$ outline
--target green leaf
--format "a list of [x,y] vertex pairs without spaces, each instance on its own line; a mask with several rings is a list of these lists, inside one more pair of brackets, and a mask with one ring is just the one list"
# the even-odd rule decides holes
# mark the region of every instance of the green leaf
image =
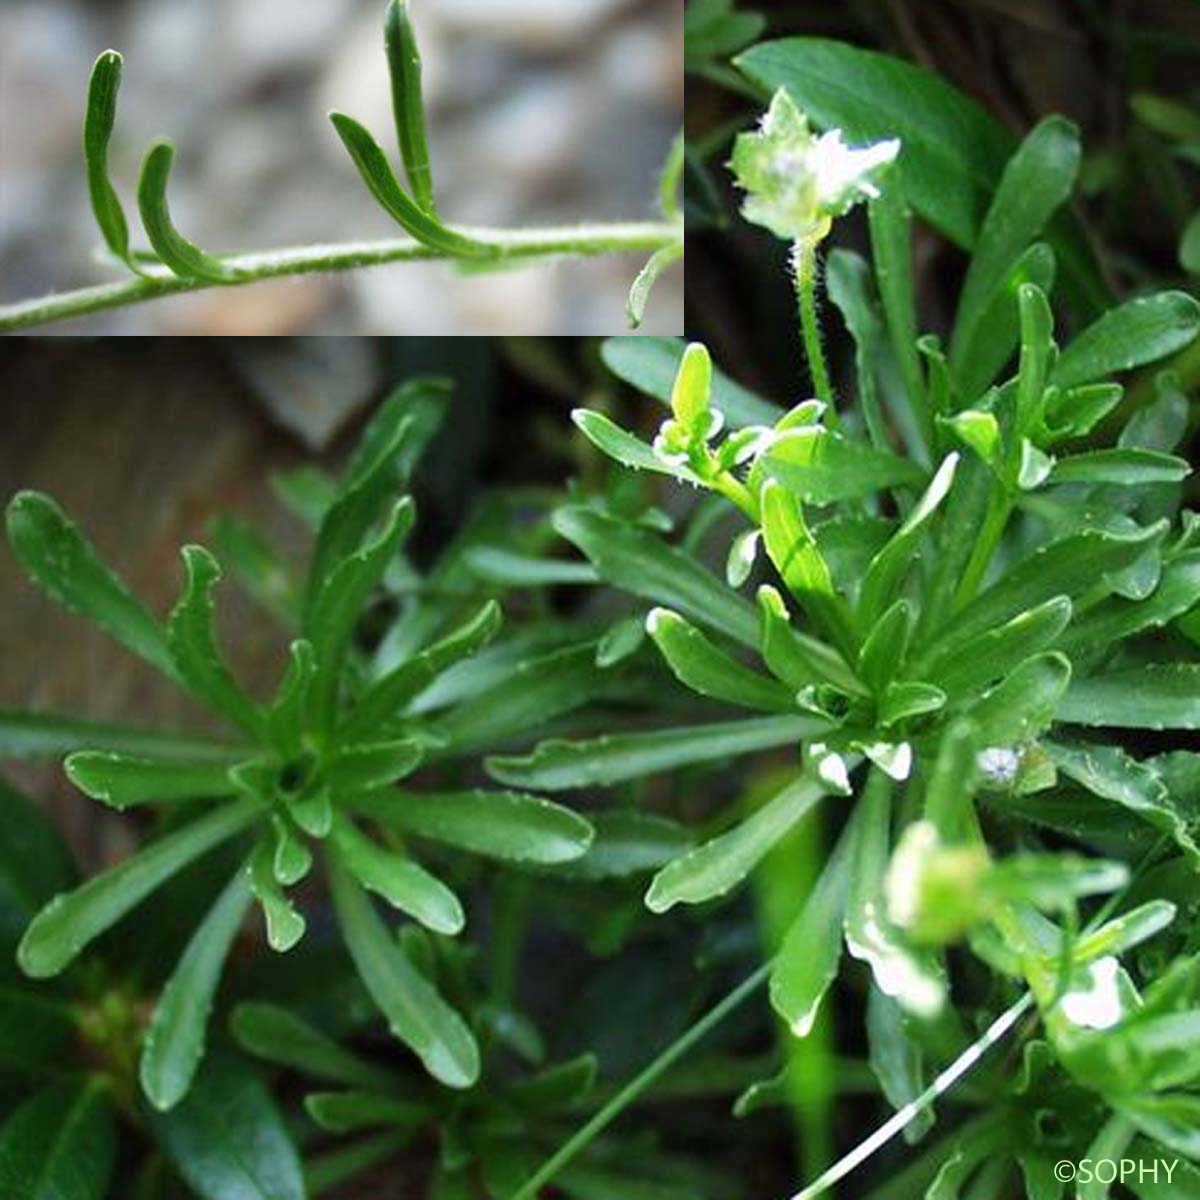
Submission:
[[242,691],[222,659],[215,640],[212,589],[221,577],[219,564],[203,546],[187,545],[182,550],[186,574],[184,589],[168,620],[167,641],[179,678],[194,695],[255,737],[261,736],[264,728],[264,715],[258,705]]
[[800,633],[794,629],[786,604],[776,589],[764,584],[757,593],[762,625],[760,652],[764,661],[775,676],[796,691],[811,683],[825,681],[842,690],[852,693],[862,693],[863,687],[841,655],[821,641]]
[[681,236],[679,240],[668,243],[655,251],[646,262],[636,276],[629,292],[626,307],[626,314],[630,328],[637,328],[641,325],[649,295],[659,277],[666,268],[685,257],[685,242]]
[[184,1100],[168,1112],[146,1111],[147,1122],[155,1141],[192,1190],[206,1200],[306,1200],[300,1160],[282,1118],[264,1084],[243,1062],[229,1054],[210,1055]]
[[365,892],[352,878],[336,849],[330,855],[330,885],[336,912],[348,950],[368,991],[387,1020],[391,1032],[415,1052],[433,1077],[451,1088],[469,1088],[478,1078],[480,1067],[479,1050],[469,1028],[411,962],[375,912]]
[[353,797],[350,802],[355,809],[385,824],[487,856],[514,861],[557,863],[580,858],[592,843],[593,831],[588,821],[568,808],[535,796],[519,793],[475,789],[466,791],[429,794],[382,792]]
[[116,1131],[112,1108],[105,1087],[98,1076],[86,1076],[82,1082],[63,1083],[36,1092],[15,1109],[0,1129],[0,1194],[18,1200],[102,1200],[107,1195],[116,1158]]
[[400,151],[413,197],[418,205],[433,217],[436,213],[429,153],[427,142],[421,80],[421,59],[409,15],[407,0],[390,0],[385,19],[385,44],[391,85],[394,117]]
[[969,348],[964,352],[956,382],[961,395],[971,401],[983,395],[1009,360],[1021,337],[1021,291],[1031,286],[1048,295],[1054,284],[1058,264],[1053,251],[1045,242],[1036,242],[1016,259],[999,285],[993,290],[991,299],[977,323],[975,335]]
[[1050,484],[1078,483],[1135,486],[1157,483],[1178,482],[1190,474],[1191,468],[1186,460],[1172,455],[1146,449],[1107,449],[1081,453],[1058,459],[1051,468],[1048,478]]
[[788,1024],[793,1037],[803,1038],[809,1033],[815,1020],[820,1002],[836,975],[842,947],[843,924],[852,868],[857,856],[864,821],[861,803],[856,809],[782,942],[770,977],[770,1000],[775,1010]]
[[762,521],[764,539],[769,556],[792,594],[824,632],[828,634],[843,654],[852,659],[857,656],[858,636],[853,617],[841,596],[837,594],[827,565],[805,521],[799,503],[780,483],[769,479],[761,491]]
[[288,628],[298,625],[300,617],[300,600],[295,586],[286,567],[274,551],[249,522],[231,514],[220,514],[210,524],[210,532],[219,560],[224,562],[250,596]]
[[56,758],[83,749],[104,749],[128,755],[153,755],[167,759],[187,760],[204,759],[232,764],[245,755],[247,747],[198,734],[142,728],[89,720],[63,714],[0,709],[0,757],[20,759]]
[[672,671],[681,682],[699,693],[739,706],[771,712],[793,711],[795,706],[791,690],[776,681],[749,669],[717,646],[683,618],[668,609],[655,608],[648,615],[646,627]]
[[309,696],[310,710],[317,725],[326,729],[333,724],[342,665],[355,628],[371,595],[413,524],[416,510],[410,498],[404,497],[395,503],[380,533],[334,566],[328,577],[320,586],[306,626],[314,649],[316,668]]
[[591,880],[621,878],[659,868],[691,847],[693,843],[692,831],[677,822],[653,813],[646,813],[635,810],[615,810],[588,813],[594,829],[594,838],[588,850],[582,857],[560,865],[555,870],[560,876]]
[[1200,1159],[1200,1095],[1193,1093],[1167,1092],[1159,1094],[1116,1099],[1112,1101],[1114,1108],[1129,1120],[1143,1133],[1168,1149],[1192,1159]]
[[[994,117],[937,75],[896,58],[831,40],[815,38],[789,38],[761,43],[741,55],[735,64],[765,97],[784,85],[813,122],[822,129],[840,128],[851,144],[898,136],[903,144],[892,175],[912,208],[962,249],[973,249],[1003,170],[1015,149],[1015,139]],[[1066,218],[1053,222],[1055,248],[1068,269],[1075,297],[1087,310],[1100,310],[1108,300],[1107,290],[1079,223]]]
[[369,132],[358,122],[345,114],[335,111],[330,113],[330,119],[368,189],[383,209],[419,242],[442,254],[457,258],[489,259],[499,256],[500,248],[451,230],[410,196],[400,185],[382,150]]
[[463,558],[478,579],[503,587],[537,587],[596,583],[595,571],[587,564],[571,561],[524,555],[497,546],[479,545],[467,549]]
[[147,845],[117,865],[92,878],[73,891],[58,895],[37,914],[18,947],[18,963],[26,974],[40,979],[58,974],[90,943],[164,882],[188,864],[250,824],[261,812],[259,804],[249,798],[225,803],[183,827]]
[[306,631],[314,606],[327,579],[339,563],[357,551],[395,493],[402,488],[430,434],[430,410],[435,417],[445,403],[451,386],[450,381],[435,377],[417,377],[397,387],[382,404],[366,428],[334,497],[324,497],[327,506],[321,519],[309,569],[306,593]]
[[947,429],[965,445],[975,452],[982,461],[992,467],[998,466],[1001,452],[1001,439],[999,425],[993,413],[974,409],[964,409],[947,418],[939,418],[939,425]]
[[911,632],[911,610],[906,600],[900,599],[884,612],[874,624],[864,641],[858,662],[858,674],[874,694],[881,695],[903,665]]
[[300,757],[304,748],[304,737],[307,727],[307,707],[309,694],[316,669],[315,657],[312,645],[307,639],[296,639],[289,644],[289,662],[284,676],[266,715],[266,729],[272,742],[284,758],[295,759]]
[[[1080,744],[1076,745],[1043,739],[1040,745],[1060,772],[1094,795],[1117,804],[1153,826],[1169,834],[1195,867],[1200,868],[1200,848],[1167,785],[1167,779],[1154,764],[1144,764],[1129,756],[1117,746]],[[1182,789],[1175,789],[1181,797],[1187,793]]]
[[953,452],[944,459],[918,502],[886,544],[872,558],[863,579],[858,601],[858,617],[862,627],[870,629],[892,602],[917,551],[922,534],[929,520],[947,494],[953,482],[959,459]]
[[1124,534],[1093,529],[1058,540],[1017,562],[996,582],[958,612],[912,668],[919,678],[924,663],[966,646],[975,636],[1061,595],[1073,600],[1094,589],[1104,577],[1130,566],[1166,533],[1166,522]]
[[1020,435],[1028,435],[1041,420],[1047,374],[1057,348],[1054,342],[1054,317],[1044,290],[1034,284],[1022,284],[1018,290],[1018,300],[1020,331],[1020,354],[1018,372],[1016,411],[1016,432]]
[[971,707],[968,714],[976,732],[977,744],[986,747],[1005,747],[1028,742],[1050,725],[1070,682],[1071,670],[1069,660],[1059,653],[1049,652],[1027,658]]
[[[601,358],[614,375],[646,394],[668,403],[686,346],[682,339],[632,336],[620,336],[607,339],[601,346]],[[712,371],[711,405],[723,414],[729,427],[735,429],[750,425],[773,425],[783,414],[778,407],[754,394],[717,370]]]
[[468,659],[492,640],[500,627],[503,616],[496,600],[489,600],[469,619],[445,637],[374,682],[358,701],[343,728],[343,736],[348,739],[358,736],[399,713],[441,673],[458,662]]
[[553,739],[541,742],[530,755],[521,757],[491,757],[484,762],[490,776],[507,785],[557,790],[594,786],[606,786],[692,764],[734,757],[764,749],[788,745],[798,746],[801,740],[828,729],[826,723],[808,716],[778,716],[628,734],[607,735],[589,740],[575,742]]
[[929,463],[934,438],[932,418],[916,341],[918,334],[912,261],[911,213],[898,189],[888,189],[868,204],[871,246],[876,278],[890,340],[904,383],[904,402],[895,404],[894,415],[910,455],[923,466]]
[[1188,222],[1182,234],[1179,249],[1179,261],[1182,267],[1193,275],[1200,275],[1200,211],[1197,211]]
[[960,296],[948,355],[953,373],[958,378],[979,331],[981,321],[995,292],[1002,287],[1009,269],[1071,193],[1080,160],[1078,129],[1061,115],[1045,118],[1027,135],[1005,166],[983,221]]
[[[870,1066],[884,1095],[893,1109],[899,1110],[915,1100],[925,1089],[922,1048],[909,1034],[905,1027],[903,1011],[895,1000],[883,992],[873,980],[868,989],[866,1025]],[[933,1107],[925,1107],[904,1130],[905,1140],[912,1144],[919,1141],[934,1124]]]
[[228,768],[215,764],[189,764],[101,751],[81,751],[68,755],[63,765],[68,777],[80,790],[118,810],[135,805],[183,799],[235,795],[238,787],[230,779]]
[[1072,603],[1066,596],[1057,596],[978,636],[971,641],[968,654],[957,652],[932,658],[921,670],[922,678],[957,698],[975,694],[1012,669],[1031,654],[1051,645],[1068,625],[1072,614]]
[[1200,729],[1200,664],[1174,663],[1133,668],[1076,680],[1059,704],[1055,717],[1068,723],[1092,726],[1111,726],[1140,729]]
[[115,121],[118,93],[123,60],[118,52],[106,49],[95,61],[90,78],[83,133],[83,145],[89,194],[94,215],[106,243],[114,255],[131,266],[127,221],[119,198],[109,179],[107,162],[108,148]]
[[563,648],[519,663],[493,688],[450,709],[438,721],[434,731],[446,740],[438,753],[459,754],[501,744],[516,737],[524,737],[551,718],[574,710],[610,684],[610,678],[595,668],[595,642]]
[[754,608],[683,551],[673,548],[649,531],[585,507],[567,507],[556,510],[551,520],[557,532],[580,549],[593,563],[602,580],[655,603],[675,609],[690,618],[717,629],[748,646],[758,647],[758,620]]
[[412,739],[399,739],[386,742],[352,746],[341,750],[329,765],[326,775],[327,785],[336,792],[366,790],[387,785],[411,774],[420,763],[424,755],[424,748],[420,742]]
[[376,893],[394,907],[406,913],[435,933],[454,935],[461,931],[465,923],[465,916],[459,899],[445,884],[412,860],[377,845],[357,828],[351,820],[336,814],[330,834],[345,864],[363,886]]
[[242,866],[226,886],[191,937],[156,1006],[144,1041],[139,1071],[142,1090],[156,1108],[164,1111],[175,1106],[186,1094],[204,1052],[206,1029],[223,965],[252,900],[247,871]]
[[830,888],[845,887],[843,925],[846,946],[851,955],[869,964],[875,985],[889,1002],[896,999],[905,1011],[927,1018],[935,1017],[944,1004],[946,987],[929,962],[918,958],[909,950],[886,916],[884,880],[889,861],[891,813],[890,783],[886,775],[877,770],[871,774],[852,818],[857,827],[853,835],[848,827],[842,838],[849,838],[848,885],[830,880]]
[[673,466],[657,455],[650,445],[618,425],[603,414],[586,409],[578,408],[571,411],[572,421],[592,444],[611,458],[629,468],[652,471],[683,479],[693,479],[693,474],[685,467]]
[[780,481],[799,500],[819,504],[862,497],[882,489],[925,483],[927,473],[911,461],[848,439],[821,426],[811,425],[779,434],[756,464],[771,477]]
[[138,184],[137,201],[143,225],[152,246],[164,264],[179,277],[197,279],[212,283],[231,283],[247,277],[246,271],[233,268],[204,251],[186,238],[175,228],[170,215],[166,194],[174,153],[174,145],[168,139],[158,139],[152,144],[143,162]]
[[312,1093],[304,1097],[304,1107],[317,1125],[330,1132],[343,1133],[377,1127],[410,1130],[430,1121],[432,1115],[430,1109],[418,1103],[361,1091],[331,1093]]
[[709,409],[712,386],[712,364],[707,350],[702,344],[693,342],[686,345],[671,387],[670,404],[674,419],[691,438],[704,440],[709,432]]
[[258,843],[251,857],[249,872],[251,889],[262,910],[266,926],[268,944],[273,951],[283,953],[291,949],[302,937],[306,928],[306,920],[295,908],[281,886],[276,873],[276,856],[269,841],[264,839]]
[[821,781],[805,777],[791,782],[753,814],[728,831],[675,859],[656,874],[646,894],[645,903],[655,913],[665,912],[678,903],[698,903],[725,895],[740,883],[767,853],[827,792]]
[[1063,388],[1093,381],[1158,360],[1186,346],[1200,331],[1200,302],[1183,292],[1167,291],[1128,301],[1106,313],[1082,332],[1064,349],[1051,373],[1051,382]]
[[238,1045],[246,1052],[270,1063],[290,1068],[319,1080],[367,1089],[394,1090],[397,1077],[389,1068],[375,1065],[358,1056],[287,1008],[267,1002],[242,1002],[235,1007],[230,1017],[230,1031]]
[[519,1080],[508,1089],[508,1094],[520,1104],[536,1111],[551,1111],[572,1106],[584,1098],[595,1084],[598,1067],[596,1055],[585,1053],[567,1061],[554,1064],[533,1075]]
[[14,554],[30,577],[67,610],[89,620],[172,679],[178,677],[160,625],[98,556],[92,544],[50,497],[34,491],[18,492],[7,506],[7,531]]
[[338,484],[324,469],[311,465],[306,465],[289,470],[270,473],[269,480],[272,490],[279,501],[303,521],[315,529],[319,527],[326,513],[338,497]]

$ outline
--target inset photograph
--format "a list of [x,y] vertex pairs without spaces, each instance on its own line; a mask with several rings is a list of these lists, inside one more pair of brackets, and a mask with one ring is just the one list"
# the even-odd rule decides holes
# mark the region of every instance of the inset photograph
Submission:
[[0,11],[0,330],[98,334],[611,334],[627,330],[677,334],[682,328],[683,226],[679,194],[683,97],[682,6],[657,0],[512,0],[322,0],[198,3],[188,0],[35,3],[23,0]]

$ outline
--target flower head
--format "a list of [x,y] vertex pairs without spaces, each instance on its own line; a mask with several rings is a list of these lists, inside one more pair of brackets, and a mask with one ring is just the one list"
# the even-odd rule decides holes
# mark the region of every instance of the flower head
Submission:
[[748,192],[742,210],[744,217],[789,241],[819,242],[828,232],[833,218],[842,215],[863,199],[879,195],[874,176],[896,157],[901,145],[897,138],[859,147],[847,146],[840,130],[831,130],[814,137],[806,118],[783,87],[775,94],[758,130],[737,136],[730,165],[740,185]]

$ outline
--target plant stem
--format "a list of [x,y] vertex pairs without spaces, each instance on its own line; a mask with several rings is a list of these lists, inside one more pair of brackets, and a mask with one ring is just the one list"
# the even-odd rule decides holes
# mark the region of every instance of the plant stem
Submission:
[[983,579],[1012,511],[1012,501],[1006,489],[1001,486],[1001,490],[993,492],[985,519],[958,587],[955,598],[955,607],[960,608],[973,599]]
[[608,1102],[529,1178],[510,1200],[529,1200],[616,1118],[670,1066],[755,991],[767,979],[774,961],[768,960],[727,995],[669,1046]]
[[[11,330],[72,318],[95,312],[139,303],[165,295],[202,290],[216,286],[239,286],[268,278],[328,272],[414,260],[448,259],[447,255],[408,237],[371,242],[313,245],[222,257],[219,261],[245,275],[224,285],[175,275],[164,267],[145,267],[145,275],[118,282],[61,293],[0,307],[0,330]],[[613,252],[655,250],[679,240],[679,226],[665,222],[644,222],[506,231],[463,228],[462,233],[499,246],[497,256],[481,264],[502,266],[554,256],[594,256]]]
[[991,1024],[981,1037],[973,1043],[948,1067],[937,1076],[921,1095],[901,1108],[872,1134],[810,1184],[794,1195],[790,1200],[813,1200],[851,1172],[900,1132],[922,1111],[947,1090],[981,1058],[985,1052],[1003,1038],[1033,1003],[1032,993],[1026,992]]
[[831,386],[821,341],[816,303],[816,291],[818,270],[815,244],[805,241],[797,241],[793,247],[793,264],[803,340],[813,385],[817,398],[827,405],[826,422],[829,428],[836,428],[838,423]]

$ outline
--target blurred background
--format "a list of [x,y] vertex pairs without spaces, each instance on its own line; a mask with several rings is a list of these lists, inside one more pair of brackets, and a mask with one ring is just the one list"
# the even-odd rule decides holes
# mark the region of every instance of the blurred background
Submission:
[[[0,4],[0,303],[121,278],[118,270],[95,259],[100,240],[88,203],[80,143],[88,74],[98,52],[113,46],[126,58],[109,168],[132,223],[136,223],[135,186],[141,158],[152,137],[169,135],[178,148],[169,197],[179,229],[211,253],[256,250],[309,242],[387,238],[401,232],[368,194],[325,114],[335,106],[365,123],[392,157],[396,153],[382,32],[384,0],[21,0]],[[682,0],[413,0],[413,17],[421,47],[435,182],[446,219],[467,224],[513,226],[652,218],[658,173],[683,114]],[[611,255],[528,270],[464,277],[442,264],[405,264],[343,275],[296,278],[175,297],[58,326],[53,331],[108,334],[339,333],[620,333],[626,294],[646,255]],[[648,307],[643,332],[678,332],[682,325],[682,267],[662,277]]]
[[[725,7],[714,0],[689,0],[687,129],[694,152],[688,198],[689,284],[685,322],[689,335],[706,342],[724,368],[763,394],[794,394],[805,381],[784,244],[736,216],[739,202],[726,167],[733,135],[753,122],[763,105],[728,61],[738,50],[754,42],[796,36],[829,38],[897,56],[939,75],[968,95],[1019,137],[1049,113],[1063,113],[1079,125],[1084,154],[1074,206],[1086,225],[1110,286],[1118,297],[1161,288],[1200,288],[1200,5],[1193,0],[849,0],[835,5],[808,0],[735,0],[739,24],[717,54],[699,33],[697,15]],[[967,258],[940,235],[916,223],[915,267],[923,329],[944,332],[952,315]],[[839,221],[833,242],[868,253],[864,208]],[[832,304],[823,315],[829,352],[845,366],[853,350]]]

